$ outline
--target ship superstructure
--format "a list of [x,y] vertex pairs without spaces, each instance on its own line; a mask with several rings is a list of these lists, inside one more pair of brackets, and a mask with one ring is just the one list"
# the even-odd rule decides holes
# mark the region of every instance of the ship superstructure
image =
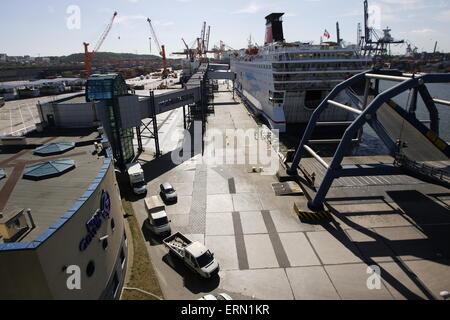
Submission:
[[[285,132],[287,124],[303,124],[308,122],[313,111],[327,95],[333,87],[344,80],[370,67],[371,58],[361,56],[359,47],[355,45],[346,46],[336,43],[328,42],[317,45],[299,42],[289,43],[284,41],[282,22],[283,13],[272,13],[266,17],[266,34],[265,45],[261,47],[254,46],[235,52],[231,57],[231,70],[236,73],[236,88],[251,104],[256,113],[266,118],[271,127]],[[321,121],[349,121],[349,114],[341,110],[333,108],[322,116]]]

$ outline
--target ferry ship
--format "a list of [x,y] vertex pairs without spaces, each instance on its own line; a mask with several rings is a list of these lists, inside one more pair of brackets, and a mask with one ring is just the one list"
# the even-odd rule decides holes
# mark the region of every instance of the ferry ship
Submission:
[[[231,53],[230,70],[236,73],[236,89],[249,103],[255,113],[265,118],[272,129],[277,129],[282,133],[286,131],[287,125],[292,124],[307,124],[314,110],[335,86],[346,79],[369,68],[372,61],[370,57],[360,55],[360,48],[355,45],[344,46],[339,43],[329,42],[323,42],[319,45],[297,42],[291,43],[285,42],[283,31],[282,19],[283,13],[272,13],[266,17],[266,37],[264,47],[253,46]],[[324,122],[340,122],[353,120],[353,115],[338,108],[329,108],[322,116],[320,120]]]

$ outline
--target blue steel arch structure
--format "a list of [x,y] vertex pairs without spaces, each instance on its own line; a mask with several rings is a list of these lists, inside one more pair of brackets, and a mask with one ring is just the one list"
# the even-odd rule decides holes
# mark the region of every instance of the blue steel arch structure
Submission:
[[[450,147],[445,141],[439,138],[439,117],[436,104],[448,105],[450,102],[432,98],[425,84],[440,83],[450,83],[450,74],[436,74],[408,75],[396,70],[369,70],[353,77],[336,86],[314,112],[302,138],[291,165],[287,170],[288,174],[294,176],[298,174],[299,165],[305,151],[309,152],[326,169],[326,173],[314,198],[307,203],[310,210],[317,211],[323,211],[325,198],[334,180],[341,177],[372,175],[381,175],[400,174],[405,173],[402,169],[392,164],[362,165],[351,165],[343,166],[342,163],[345,153],[351,145],[353,138],[365,124],[369,124],[382,141],[387,147],[391,155],[396,158],[399,154],[399,142],[393,140],[386,129],[377,118],[377,111],[386,103],[398,112],[402,117],[410,122],[416,130],[426,137],[448,160],[450,156]],[[310,139],[321,114],[330,105],[342,108],[358,115],[346,131],[329,165],[308,146]],[[391,99],[409,90],[413,90],[416,98],[419,92],[430,114],[430,129],[405,111],[395,105]],[[333,101],[339,94],[359,83],[365,83],[363,104],[356,108]],[[378,93],[380,80],[396,81],[400,83],[377,95],[372,102],[368,102],[369,93],[374,85],[373,92]]]

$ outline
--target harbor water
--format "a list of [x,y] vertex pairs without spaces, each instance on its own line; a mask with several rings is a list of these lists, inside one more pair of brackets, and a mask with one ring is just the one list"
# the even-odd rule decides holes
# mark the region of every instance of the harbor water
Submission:
[[[386,147],[369,125],[365,125],[363,135],[360,143],[354,146],[348,151],[348,155],[357,156],[363,156],[386,155],[389,153]],[[439,134],[442,139],[448,142],[450,141],[450,107],[447,106],[437,105],[440,121],[440,130]],[[432,97],[450,101],[450,84],[429,84],[427,86]],[[302,136],[297,134],[293,135],[280,136],[280,148],[283,153],[290,149],[296,149]],[[419,94],[416,117],[420,120],[431,120],[427,109]],[[317,145],[315,148],[322,156],[327,157],[333,156],[337,146],[325,145]],[[406,92],[393,99],[397,104],[406,109],[409,103],[409,92]],[[382,90],[388,89],[398,84],[397,82],[382,81],[380,85]],[[429,124],[424,125],[429,126]]]

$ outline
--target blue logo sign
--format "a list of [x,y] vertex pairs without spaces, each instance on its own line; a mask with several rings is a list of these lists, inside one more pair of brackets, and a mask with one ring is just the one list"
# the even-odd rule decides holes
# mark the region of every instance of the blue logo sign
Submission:
[[86,236],[80,241],[79,248],[80,251],[85,251],[88,247],[96,235],[98,231],[101,227],[104,219],[105,220],[110,218],[111,205],[109,193],[103,189],[101,197],[100,209],[97,210],[90,220],[86,223],[86,227],[88,232],[87,236]]

